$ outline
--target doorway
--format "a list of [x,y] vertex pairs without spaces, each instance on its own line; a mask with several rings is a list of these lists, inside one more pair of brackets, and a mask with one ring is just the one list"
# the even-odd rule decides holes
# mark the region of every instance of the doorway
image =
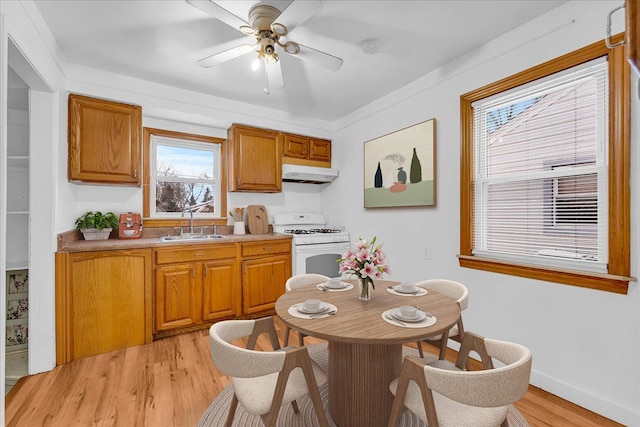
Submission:
[[[22,352],[19,364],[20,373],[34,374],[55,368],[55,269],[54,256],[56,248],[55,223],[55,205],[57,160],[59,107],[58,94],[43,80],[42,76],[0,25],[0,41],[5,55],[0,55],[0,83],[2,87],[0,99],[0,127],[7,130],[0,133],[0,254],[0,290],[0,335],[2,343],[0,354],[2,373],[14,366],[7,364],[6,344],[18,344],[24,347],[11,349]],[[10,284],[14,292],[11,301],[6,296]],[[6,320],[12,312],[17,319]],[[5,386],[5,377],[1,376],[0,385]],[[8,128],[10,119],[12,123],[11,134]]]

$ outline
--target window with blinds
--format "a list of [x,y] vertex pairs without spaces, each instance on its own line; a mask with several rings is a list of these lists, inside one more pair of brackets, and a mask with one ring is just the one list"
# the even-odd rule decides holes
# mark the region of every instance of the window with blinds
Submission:
[[473,111],[473,181],[473,254],[503,260],[600,272],[607,272],[608,172],[608,73],[607,58],[603,57],[472,103]]

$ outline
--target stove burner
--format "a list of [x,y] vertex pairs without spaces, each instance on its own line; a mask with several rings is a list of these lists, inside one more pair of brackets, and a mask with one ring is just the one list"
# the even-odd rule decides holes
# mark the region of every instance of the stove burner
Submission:
[[314,231],[310,230],[296,229],[287,229],[289,230],[284,230],[284,233],[293,234],[314,234]]
[[309,230],[301,229],[290,229],[284,230],[284,233],[293,234],[302,234],[306,235],[313,234],[320,234],[339,233],[342,231],[338,229],[328,229],[324,228],[322,229],[307,229]]
[[322,229],[315,229],[309,230],[316,233],[339,233],[342,231],[338,229],[330,229],[324,228]]

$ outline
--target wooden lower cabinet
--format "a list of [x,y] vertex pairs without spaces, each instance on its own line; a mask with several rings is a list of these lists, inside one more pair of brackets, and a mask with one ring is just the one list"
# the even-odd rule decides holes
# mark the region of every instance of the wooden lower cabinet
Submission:
[[56,360],[58,365],[81,358],[148,343],[153,339],[203,327],[220,319],[251,317],[272,314],[277,300],[284,292],[284,284],[291,275],[291,240],[287,238],[229,244],[174,246],[128,250],[110,250],[69,253],[56,252]]
[[274,309],[276,300],[284,293],[286,280],[291,276],[291,245],[290,240],[253,243],[246,243],[242,245],[242,253],[243,257],[242,268],[243,314],[251,314]]
[[236,245],[217,245],[213,247],[204,247],[196,246],[176,248],[163,248],[155,250],[154,317],[154,334],[179,329],[197,326],[220,318],[237,316],[241,313],[241,295],[238,283],[237,252]]
[[240,287],[238,283],[238,271],[236,259],[210,261],[203,264],[203,284],[202,317],[204,321],[214,320],[221,317],[233,316],[239,314],[241,309],[240,298]]
[[198,303],[200,299],[199,294],[199,277],[201,268],[200,264],[191,263],[185,264],[156,267],[154,288],[155,292],[155,325],[154,332],[162,331],[194,325],[199,321]]
[[56,316],[57,364],[65,363],[85,357],[151,342],[151,249],[134,250],[97,251],[76,253],[56,253]]

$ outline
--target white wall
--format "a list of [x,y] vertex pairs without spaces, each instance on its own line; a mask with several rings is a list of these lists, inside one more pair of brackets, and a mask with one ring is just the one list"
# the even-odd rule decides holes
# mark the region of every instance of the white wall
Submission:
[[[603,38],[607,12],[617,6],[618,2],[572,2],[502,37],[426,76],[397,92],[366,107],[342,120],[333,141],[333,159],[342,174],[322,195],[328,220],[346,225],[352,238],[377,236],[385,245],[394,279],[414,281],[437,277],[446,277],[466,283],[470,292],[470,305],[464,316],[467,328],[483,335],[518,342],[530,348],[534,354],[531,383],[628,426],[640,426],[640,316],[640,294],[637,283],[630,284],[628,295],[623,295],[460,268],[456,256],[459,252],[460,95]],[[375,209],[363,209],[362,164],[363,142],[432,118],[437,120],[437,203],[435,207]],[[632,275],[638,277],[639,209],[636,191],[632,191]],[[633,99],[632,188],[640,186],[638,175],[638,98]],[[431,260],[422,259],[425,247],[431,247]]]

